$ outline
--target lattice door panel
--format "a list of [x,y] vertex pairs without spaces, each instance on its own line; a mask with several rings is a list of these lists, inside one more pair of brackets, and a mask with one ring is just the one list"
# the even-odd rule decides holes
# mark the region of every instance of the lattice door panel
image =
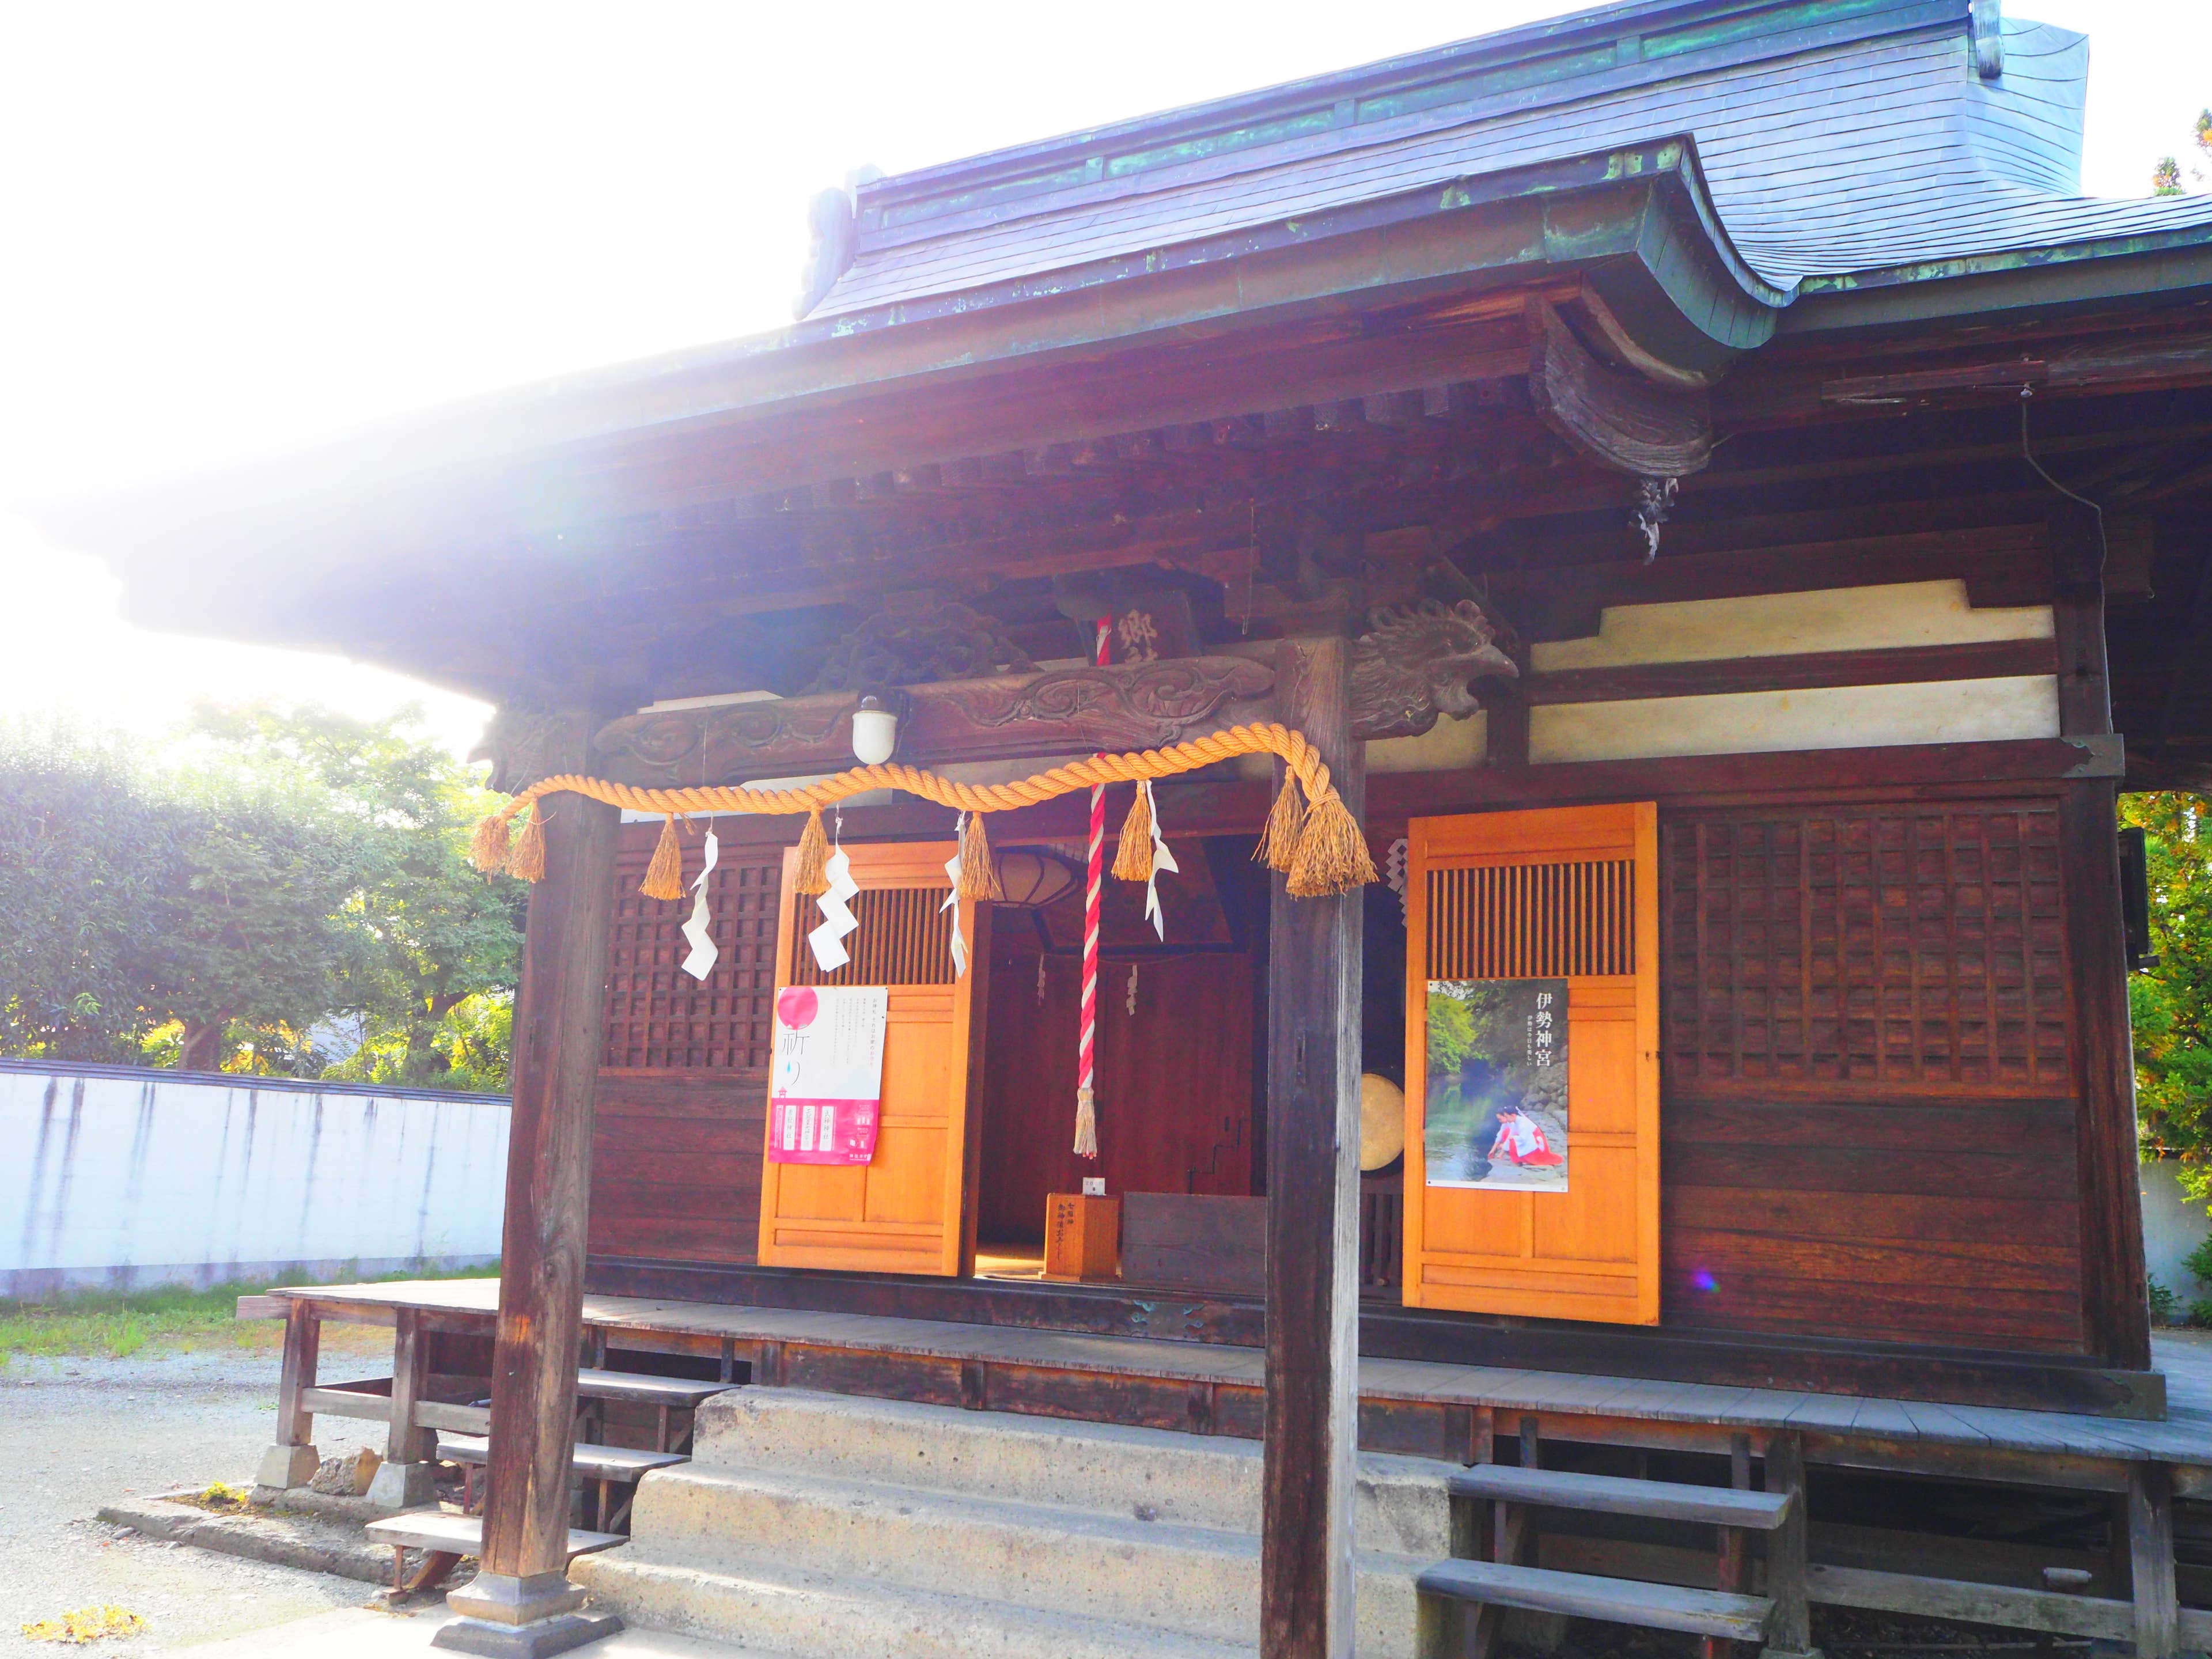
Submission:
[[[769,1064],[781,859],[781,849],[725,848],[709,882],[711,933],[721,952],[707,981],[696,981],[679,966],[691,947],[679,930],[692,903],[648,899],[637,890],[651,855],[649,844],[625,849],[617,860],[615,912],[610,933],[604,1066],[623,1070],[695,1070],[764,1072]],[[696,842],[686,848],[689,874],[696,875],[699,854]]]
[[[1656,810],[1650,803],[1414,820],[1410,827],[1407,1070],[1408,1126],[1405,1182],[1404,1298],[1408,1305],[1616,1322],[1656,1323],[1659,1315]],[[1464,1158],[1471,1139],[1480,1159],[1494,1129],[1462,1122],[1466,1071],[1436,1079],[1437,1166],[1431,1171],[1428,1013],[1432,981],[1564,981],[1566,1068],[1564,1182],[1539,1190],[1468,1179]]]
[[1670,1078],[1678,1084],[1843,1083],[1887,1087],[1963,1085],[2049,1096],[2070,1090],[2063,881],[2056,809],[2039,801],[1708,814],[1668,821],[1662,851],[1667,1054]]
[[[832,973],[819,969],[805,938],[823,920],[816,900],[791,891],[795,848],[783,864],[780,959],[785,984],[888,987],[879,1123],[873,1158],[865,1166],[778,1163],[764,1151],[758,1257],[764,1265],[953,1275],[972,1269],[980,1073],[974,1035],[981,1030],[983,967],[989,960],[989,910],[969,901],[945,910],[945,866],[952,844],[847,844],[860,891],[851,904],[859,928],[842,941],[852,960]],[[972,970],[956,979],[949,946],[955,914],[972,951]]]
[[947,885],[863,889],[849,904],[860,927],[842,941],[851,958],[844,967],[830,971],[822,970],[805,938],[823,918],[814,897],[796,896],[790,983],[817,986],[939,985],[953,983],[955,976],[951,951],[953,912],[943,907]]

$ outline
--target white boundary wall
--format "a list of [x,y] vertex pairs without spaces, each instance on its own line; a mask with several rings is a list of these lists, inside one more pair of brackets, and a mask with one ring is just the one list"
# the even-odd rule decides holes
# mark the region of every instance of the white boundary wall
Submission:
[[70,1290],[296,1278],[309,1279],[495,1263],[500,1244],[509,1109],[502,1098],[106,1067],[38,1069],[15,1063],[0,1067],[0,1297],[46,1298]]
[[2193,1300],[2212,1297],[2212,1283],[2198,1283],[2182,1261],[2200,1245],[2212,1229],[2212,1220],[2203,1204],[2192,1203],[2183,1194],[2174,1163],[2163,1160],[2144,1160],[2140,1166],[2142,1200],[2148,1273],[2176,1294],[2184,1312]]

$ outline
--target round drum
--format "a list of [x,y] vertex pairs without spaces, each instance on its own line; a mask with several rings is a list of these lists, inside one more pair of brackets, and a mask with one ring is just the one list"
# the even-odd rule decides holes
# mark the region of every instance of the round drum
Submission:
[[1404,1094],[1399,1086],[1382,1076],[1370,1073],[1361,1077],[1361,1170],[1369,1173],[1386,1167],[1401,1157],[1404,1149],[1406,1127]]

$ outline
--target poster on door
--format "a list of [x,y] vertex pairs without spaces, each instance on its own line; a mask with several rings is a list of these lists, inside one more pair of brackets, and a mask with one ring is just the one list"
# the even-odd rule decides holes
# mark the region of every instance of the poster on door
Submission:
[[780,992],[775,1003],[773,1056],[768,1128],[769,1161],[787,1164],[865,1166],[873,1158],[878,1135],[888,1000],[887,988],[790,987]]
[[1428,983],[1426,1046],[1427,1070],[1424,1147],[1426,1186],[1564,1193],[1568,1189],[1568,988],[1565,979],[1434,981]]

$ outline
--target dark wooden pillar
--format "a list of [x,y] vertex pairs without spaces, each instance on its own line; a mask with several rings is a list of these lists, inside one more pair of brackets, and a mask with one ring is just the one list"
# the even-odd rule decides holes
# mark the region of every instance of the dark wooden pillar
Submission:
[[[500,1297],[493,1370],[484,1532],[479,1577],[448,1601],[465,1618],[439,1632],[438,1644],[465,1650],[535,1655],[562,1650],[588,1638],[574,1610],[583,1597],[565,1578],[594,1089],[602,1048],[605,971],[619,814],[616,809],[563,793],[551,798],[546,817],[546,875],[531,891],[514,1040],[513,1094]],[[584,769],[592,717],[577,711],[548,718],[540,727],[537,775]]]
[[[1349,1659],[1353,1648],[1352,1496],[1357,1422],[1358,1207],[1362,940],[1360,895],[1291,900],[1279,874],[1272,878],[1267,1152],[1269,1207],[1261,1653],[1267,1659]],[[1277,680],[1285,722],[1303,732],[1329,767],[1334,783],[1356,816],[1364,809],[1363,750],[1351,737],[1346,641],[1302,641],[1285,646]]]
[[[2070,782],[2061,805],[2060,836],[2070,985],[2075,1001],[2077,1164],[2085,1344],[2092,1355],[2111,1365],[2146,1370],[2151,1364],[2139,1177],[2136,1100],[2117,839],[2117,782],[2091,777]],[[2087,512],[2070,511],[2051,520],[2055,581],[2054,617],[2058,653],[2061,732],[2065,736],[2105,736],[2112,732],[2101,574],[2102,541],[2094,520]]]

